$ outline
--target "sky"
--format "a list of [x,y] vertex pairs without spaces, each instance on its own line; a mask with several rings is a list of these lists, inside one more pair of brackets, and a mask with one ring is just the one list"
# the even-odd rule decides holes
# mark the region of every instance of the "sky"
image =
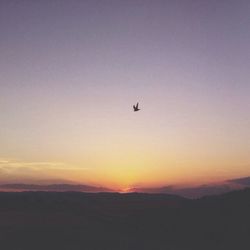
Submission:
[[[52,0],[34,1],[1,0],[0,6],[0,183],[39,183],[43,181],[81,183],[125,190],[137,186],[183,185],[206,183],[250,175],[250,47],[250,2],[242,0],[186,0],[153,0],[116,0],[82,1]],[[140,102],[140,112],[133,112],[132,107],[136,102]]]

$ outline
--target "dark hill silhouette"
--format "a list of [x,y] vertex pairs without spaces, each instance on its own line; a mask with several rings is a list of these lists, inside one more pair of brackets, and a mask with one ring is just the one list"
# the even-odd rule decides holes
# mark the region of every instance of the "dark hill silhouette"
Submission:
[[110,193],[49,192],[34,192],[0,193],[0,236],[1,248],[5,250],[29,249],[44,250],[64,250],[68,249],[77,250],[83,249],[92,250],[108,249],[113,250],[128,250],[132,249],[139,250],[165,250],[169,249],[176,250],[212,250],[250,249],[249,233],[250,229],[250,189],[246,189],[215,196],[209,196],[195,200],[185,199],[176,195],[154,194],[144,194],[132,193],[128,194]]

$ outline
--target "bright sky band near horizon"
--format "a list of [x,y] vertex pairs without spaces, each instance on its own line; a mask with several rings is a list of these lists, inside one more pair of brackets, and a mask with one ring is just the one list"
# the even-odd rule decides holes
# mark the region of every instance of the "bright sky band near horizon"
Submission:
[[[1,0],[0,5],[0,183],[21,182],[38,183],[45,180],[56,182],[68,181],[123,189],[136,186],[184,184],[209,182],[250,175],[250,1],[238,0],[212,0],[164,1],[136,0],[62,1]],[[140,103],[141,111],[133,113],[132,107],[136,102]]]

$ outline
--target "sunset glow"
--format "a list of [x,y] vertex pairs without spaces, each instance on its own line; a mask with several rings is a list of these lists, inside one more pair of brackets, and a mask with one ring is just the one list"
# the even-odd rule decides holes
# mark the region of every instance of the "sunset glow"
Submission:
[[[0,183],[77,183],[105,187],[125,192],[134,187],[174,185],[194,185],[213,182],[250,175],[250,70],[250,48],[249,13],[250,3],[242,4],[224,1],[142,1],[107,1],[70,1],[61,0],[59,5],[57,1],[0,1],[0,54]],[[139,101],[141,110],[134,113],[132,106]]]

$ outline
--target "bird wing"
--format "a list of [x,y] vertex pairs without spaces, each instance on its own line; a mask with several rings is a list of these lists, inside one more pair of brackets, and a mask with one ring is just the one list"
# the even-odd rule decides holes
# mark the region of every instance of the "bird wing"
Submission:
[[138,109],[139,103],[136,104],[136,109]]

